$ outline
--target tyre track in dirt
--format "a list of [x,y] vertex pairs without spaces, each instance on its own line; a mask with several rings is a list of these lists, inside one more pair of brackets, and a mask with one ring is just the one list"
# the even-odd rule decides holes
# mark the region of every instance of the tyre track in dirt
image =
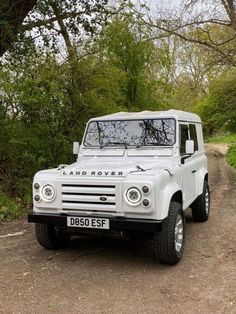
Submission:
[[112,239],[96,238],[74,238],[67,249],[56,251],[48,251],[40,247],[36,242],[33,231],[33,226],[26,223],[25,219],[9,223],[0,223],[0,235],[24,231],[23,234],[10,237],[0,238],[0,313],[132,313],[236,313],[236,183],[236,174],[227,164],[224,157],[226,149],[224,145],[208,145],[209,168],[212,204],[212,210],[209,222],[194,224],[189,210],[186,214],[187,228],[187,238],[184,256],[180,263],[174,267],[157,264],[147,243],[135,243]]

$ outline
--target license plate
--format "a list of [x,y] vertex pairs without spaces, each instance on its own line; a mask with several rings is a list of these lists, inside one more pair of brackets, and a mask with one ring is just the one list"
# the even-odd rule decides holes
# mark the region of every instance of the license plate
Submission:
[[81,217],[67,217],[67,226],[70,227],[88,228],[99,229],[109,229],[109,219],[99,218]]

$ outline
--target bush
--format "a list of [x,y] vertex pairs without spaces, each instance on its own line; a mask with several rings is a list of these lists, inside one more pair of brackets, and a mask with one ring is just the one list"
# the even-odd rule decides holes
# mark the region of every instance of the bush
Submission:
[[26,211],[23,207],[20,200],[18,200],[8,197],[5,193],[1,192],[0,193],[0,221],[7,220],[12,220],[20,217],[25,214],[26,214]]
[[220,144],[219,143],[231,144],[236,142],[236,135],[234,134],[221,134],[217,135],[206,138],[205,142],[208,143]]
[[231,145],[230,146],[227,153],[227,160],[231,166],[234,166],[232,167],[236,168],[236,143],[235,143]]
[[228,71],[217,80],[212,82],[210,85],[209,93],[204,100],[199,103],[197,107],[197,110],[201,117],[204,122],[204,130],[206,135],[212,135],[220,131],[227,131],[231,133],[236,133],[236,90],[235,86],[236,82],[236,70]]

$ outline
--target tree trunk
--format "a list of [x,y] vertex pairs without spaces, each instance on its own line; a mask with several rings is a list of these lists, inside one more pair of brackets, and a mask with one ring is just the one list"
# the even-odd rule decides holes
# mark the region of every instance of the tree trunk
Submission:
[[50,5],[54,13],[60,28],[60,32],[63,38],[67,49],[68,55],[70,61],[75,61],[77,55],[75,47],[72,44],[67,30],[63,20],[61,17],[61,13],[59,8],[55,1],[50,4]]
[[0,22],[1,20],[0,27],[0,58],[15,40],[20,27],[23,21],[27,15],[33,8],[37,1],[38,0],[2,0],[0,3]]

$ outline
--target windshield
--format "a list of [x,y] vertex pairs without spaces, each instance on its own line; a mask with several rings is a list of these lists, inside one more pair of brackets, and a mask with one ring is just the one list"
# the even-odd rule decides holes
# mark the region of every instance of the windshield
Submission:
[[166,119],[156,119],[134,120],[121,120],[99,121],[93,121],[89,123],[86,134],[84,140],[84,147],[98,147],[102,148],[106,146],[133,146],[137,147],[146,146],[170,146],[174,145],[175,141],[175,120],[171,118]]

